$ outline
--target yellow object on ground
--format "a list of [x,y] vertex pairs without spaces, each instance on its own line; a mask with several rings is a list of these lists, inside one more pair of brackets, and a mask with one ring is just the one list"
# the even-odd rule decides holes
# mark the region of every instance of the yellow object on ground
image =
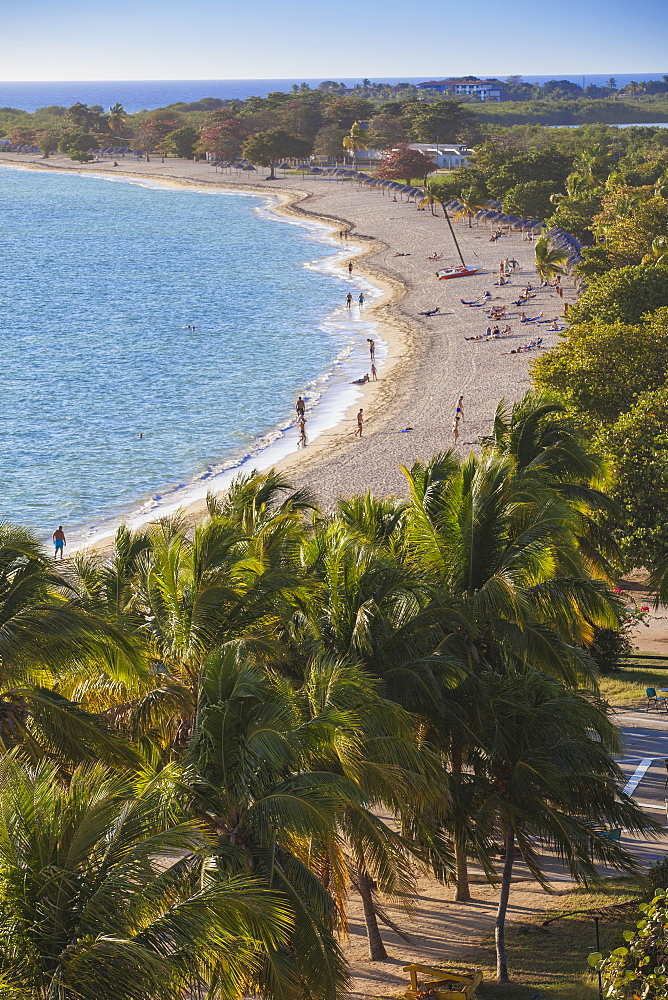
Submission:
[[[409,972],[410,976],[410,985],[404,993],[406,1000],[425,1000],[432,997],[436,1000],[471,1000],[478,986],[482,981],[482,974],[479,970],[465,975],[450,972],[446,969],[441,969],[414,963],[404,967],[404,971]],[[430,977],[434,977],[418,983],[418,974]]]

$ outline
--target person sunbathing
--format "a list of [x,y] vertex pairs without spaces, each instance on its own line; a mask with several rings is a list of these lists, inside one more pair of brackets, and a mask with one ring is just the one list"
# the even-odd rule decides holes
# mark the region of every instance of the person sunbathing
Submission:
[[443,254],[438,254],[434,253],[433,255],[427,257],[426,259],[429,261],[438,261],[443,259]]
[[401,257],[411,255],[409,252],[397,252],[392,256],[397,257]]
[[417,314],[420,315],[430,317],[435,315],[439,313],[441,307],[435,307],[434,309],[426,311],[420,312]]
[[364,377],[356,380],[354,380],[350,383],[353,384],[362,385],[370,381],[370,377],[368,373],[366,373]]

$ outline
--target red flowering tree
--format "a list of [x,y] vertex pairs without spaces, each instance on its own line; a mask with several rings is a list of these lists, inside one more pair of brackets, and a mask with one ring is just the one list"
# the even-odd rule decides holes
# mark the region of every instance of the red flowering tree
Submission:
[[20,145],[36,145],[38,134],[36,130],[25,128],[14,128],[9,134],[10,141],[13,146]]
[[427,178],[427,175],[437,169],[436,164],[427,156],[420,151],[413,149],[406,143],[400,143],[388,154],[376,173],[379,178],[390,180],[400,180],[405,179],[409,185],[413,177]]
[[137,130],[137,136],[133,143],[134,148],[145,154],[149,162],[149,153],[171,133],[181,126],[182,122],[169,118],[151,117],[140,124]]
[[236,119],[232,118],[226,120],[210,122],[202,128],[197,148],[198,152],[212,153],[221,158],[228,160],[232,160],[239,157],[243,143],[250,137],[250,131],[244,123]]

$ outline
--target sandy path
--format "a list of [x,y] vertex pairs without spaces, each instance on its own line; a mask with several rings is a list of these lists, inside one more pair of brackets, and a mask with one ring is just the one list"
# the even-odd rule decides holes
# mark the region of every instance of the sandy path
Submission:
[[[381,494],[405,492],[400,467],[450,447],[455,403],[460,393],[465,394],[465,420],[457,449],[464,455],[481,434],[489,432],[497,402],[503,397],[514,401],[529,387],[528,367],[532,354],[508,355],[509,350],[541,335],[547,348],[559,339],[542,324],[519,325],[518,309],[511,304],[527,281],[536,282],[532,245],[516,233],[490,244],[488,227],[455,223],[466,261],[477,265],[480,273],[469,278],[437,282],[435,269],[459,261],[443,216],[416,210],[415,203],[393,202],[389,196],[353,183],[290,175],[270,185],[258,175],[217,174],[209,164],[176,160],[144,162],[122,159],[116,169],[109,162],[89,165],[86,170],[98,174],[128,174],[170,182],[285,193],[297,202],[289,212],[306,212],[331,221],[337,231],[344,225],[366,251],[355,271],[378,281],[388,291],[375,311],[380,333],[390,344],[390,364],[379,370],[380,382],[364,391],[362,402],[367,420],[363,440],[354,439],[356,403],[339,426],[323,434],[315,447],[286,462],[294,481],[312,486],[325,505],[341,494],[372,489]],[[494,303],[508,304],[508,321],[513,329],[511,338],[495,342],[470,343],[463,338],[486,331],[489,322],[483,309],[463,307],[459,299],[475,300],[489,289]],[[64,157],[41,158],[0,153],[0,164],[72,170],[82,169]],[[542,312],[551,319],[563,311],[563,303],[550,289],[539,290],[526,315]],[[510,286],[494,287],[501,258],[517,259],[522,267]],[[442,314],[432,318],[420,317],[418,312],[438,306]],[[444,260],[434,265],[425,258],[436,250],[444,255]],[[574,289],[567,285],[565,301],[574,301]],[[414,428],[410,433],[400,433],[405,426]],[[410,256],[395,257],[397,250]]]

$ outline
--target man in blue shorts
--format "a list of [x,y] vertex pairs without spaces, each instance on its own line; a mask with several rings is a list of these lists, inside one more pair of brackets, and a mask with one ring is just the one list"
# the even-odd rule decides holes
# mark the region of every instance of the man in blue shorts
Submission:
[[52,538],[54,542],[55,550],[54,560],[58,558],[58,554],[60,553],[61,562],[64,556],[64,547],[66,544],[66,538],[61,524],[53,534]]

